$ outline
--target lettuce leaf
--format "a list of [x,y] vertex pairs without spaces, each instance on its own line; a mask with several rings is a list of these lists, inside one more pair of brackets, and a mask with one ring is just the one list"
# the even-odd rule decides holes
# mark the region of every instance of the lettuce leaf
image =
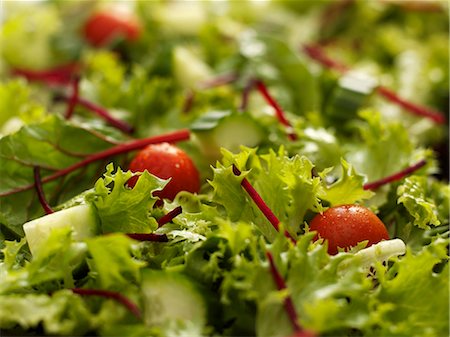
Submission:
[[[99,128],[94,125],[81,124],[63,120],[56,115],[49,115],[44,117],[42,121],[24,125],[18,132],[0,138],[0,156],[2,163],[0,167],[0,174],[2,178],[0,182],[0,193],[5,193],[0,204],[0,224],[16,236],[23,236],[22,224],[35,217],[40,216],[43,212],[37,200],[36,193],[32,188],[25,191],[7,194],[21,187],[34,184],[33,166],[41,167],[41,176],[44,177],[58,170],[79,161],[84,157],[96,152],[107,149],[123,137],[108,128]],[[51,205],[62,203],[92,187],[99,174],[98,170],[104,168],[104,163],[94,164],[82,169],[56,181],[44,184],[44,191]]]
[[4,255],[8,257],[4,262],[0,264],[0,274],[2,277],[2,282],[0,286],[0,294],[6,294],[14,292],[19,292],[30,291],[31,289],[45,291],[58,290],[61,286],[61,282],[67,287],[74,287],[73,271],[78,267],[83,258],[85,251],[85,246],[82,244],[74,244],[71,236],[71,232],[69,228],[53,230],[46,243],[33,258],[29,262],[19,266],[13,262],[14,255],[19,253],[23,241],[18,244],[13,241],[5,241],[6,246],[3,251]]
[[151,194],[155,191],[162,190],[167,182],[152,175],[145,171],[140,175],[134,188],[129,188],[126,184],[129,179],[135,175],[130,171],[122,171],[119,166],[114,174],[113,172],[114,168],[113,164],[108,164],[104,178],[100,178],[95,185],[93,195],[89,196],[97,210],[101,223],[101,229],[103,233],[117,232],[130,233],[148,233],[154,231],[158,226],[156,219],[150,216],[153,207],[158,199]]
[[450,186],[423,176],[412,176],[407,178],[397,189],[398,203],[403,205],[414,219],[413,223],[420,228],[427,229],[431,226],[438,226],[444,223],[448,223],[449,213]]
[[90,254],[88,261],[90,272],[91,282],[96,288],[114,290],[118,291],[125,290],[133,284],[137,285],[140,280],[140,269],[146,264],[134,258],[132,246],[133,240],[123,235],[117,234],[111,234],[111,235],[95,237],[86,240],[87,248]]
[[406,255],[395,263],[393,267],[386,271],[386,267],[379,266],[377,272],[379,285],[374,296],[377,302],[373,303],[371,314],[377,326],[372,335],[407,336],[443,336],[447,334],[449,329],[449,291],[448,246],[449,242],[448,237],[444,239],[436,239],[415,256],[408,250]]

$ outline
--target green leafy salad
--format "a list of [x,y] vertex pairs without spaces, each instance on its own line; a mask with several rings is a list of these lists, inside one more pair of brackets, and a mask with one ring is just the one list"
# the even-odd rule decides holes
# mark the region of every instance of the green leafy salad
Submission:
[[139,336],[411,336],[440,337],[449,335],[449,218],[450,188],[448,183],[449,9],[446,1],[345,0],[335,1],[3,1],[0,36],[0,325],[2,335]]

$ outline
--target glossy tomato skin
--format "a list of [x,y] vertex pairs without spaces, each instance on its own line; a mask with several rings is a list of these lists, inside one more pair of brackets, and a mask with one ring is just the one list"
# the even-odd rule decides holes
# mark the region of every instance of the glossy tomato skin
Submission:
[[[198,193],[200,189],[200,182],[199,173],[194,163],[188,155],[183,151],[175,146],[168,143],[162,143],[158,144],[153,144],[149,145],[139,152],[130,163],[129,169],[133,172],[142,172],[146,170],[150,173],[160,178],[165,179],[172,178],[163,190],[155,193],[158,197],[173,200],[179,191],[187,191],[193,193]],[[137,180],[132,178],[127,184],[133,188]]]
[[338,247],[346,249],[356,245],[362,241],[368,240],[368,246],[379,242],[382,240],[389,240],[389,235],[387,229],[381,220],[370,210],[360,205],[342,205],[327,209],[323,214],[319,214],[314,217],[310,226],[310,231],[317,231],[318,235],[315,239],[322,238],[328,241],[328,253],[333,255],[338,253]]
[[112,9],[109,11],[106,10],[94,12],[87,20],[83,28],[83,34],[86,40],[92,45],[98,47],[103,46],[107,44],[117,37],[120,36],[130,41],[134,41],[140,36],[142,29],[140,24],[136,17],[135,17],[130,13]]

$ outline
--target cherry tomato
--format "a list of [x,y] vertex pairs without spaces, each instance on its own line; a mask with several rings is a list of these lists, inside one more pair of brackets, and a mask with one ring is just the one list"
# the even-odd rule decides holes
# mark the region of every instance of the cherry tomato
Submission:
[[130,13],[113,9],[106,11],[98,11],[93,13],[87,20],[83,28],[83,33],[86,40],[92,45],[97,47],[105,45],[112,41],[116,37],[120,36],[130,41],[136,40],[140,36],[142,29],[140,24],[136,17]]
[[[145,170],[158,177],[164,179],[171,179],[164,189],[155,193],[158,197],[173,200],[179,191],[188,191],[194,193],[198,193],[200,189],[200,180],[198,171],[190,157],[183,151],[175,146],[168,143],[161,143],[159,144],[153,144],[149,145],[139,152],[130,163],[129,169],[133,172],[141,172]],[[132,179],[128,182],[128,186],[133,187],[138,179]]]
[[388,240],[389,236],[386,228],[382,221],[371,211],[364,207],[357,205],[342,205],[327,209],[323,214],[319,214],[314,217],[310,226],[310,230],[318,233],[317,239],[322,238],[328,241],[328,253],[333,255],[338,253],[338,247],[346,249],[356,245],[362,241],[368,240],[368,246],[379,242],[382,240]]

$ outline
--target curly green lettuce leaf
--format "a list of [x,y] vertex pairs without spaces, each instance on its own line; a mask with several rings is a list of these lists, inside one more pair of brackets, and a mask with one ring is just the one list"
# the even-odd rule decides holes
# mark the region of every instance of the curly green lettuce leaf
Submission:
[[[219,164],[214,170],[214,177],[211,183],[215,191],[214,200],[223,205],[227,213],[233,221],[240,220],[254,223],[264,234],[268,238],[272,240],[276,234],[275,230],[240,185],[242,179],[246,177],[269,207],[290,232],[295,233],[299,230],[307,211],[321,212],[322,208],[320,201],[324,194],[324,188],[320,178],[311,176],[314,165],[305,157],[295,156],[291,158],[285,155],[283,147],[277,153],[271,149],[268,154],[258,156],[255,150],[242,148],[242,152],[236,155],[224,150],[224,165]],[[244,173],[240,176],[235,178],[231,167],[233,163]]]
[[0,327],[5,331],[16,329],[19,327],[24,331],[31,329],[37,329],[40,325],[47,334],[58,335],[84,335],[94,328],[92,314],[83,301],[81,297],[73,295],[71,291],[65,290],[54,292],[51,296],[46,294],[21,294],[1,295],[2,310],[0,312]]
[[399,259],[388,272],[382,271],[387,267],[380,267],[377,271],[379,285],[374,296],[376,301],[373,305],[371,314],[378,326],[371,335],[407,336],[443,336],[447,334],[449,329],[449,294],[448,245],[448,237],[435,240],[416,255],[408,251],[404,257]]
[[133,240],[123,235],[117,234],[102,236],[91,238],[85,240],[90,256],[88,260],[88,264],[90,268],[90,274],[96,287],[103,289],[122,290],[129,288],[133,284],[138,284],[140,279],[140,269],[146,264],[134,258],[132,246]]
[[153,231],[158,227],[156,219],[151,216],[152,209],[158,199],[151,193],[163,189],[167,182],[148,173],[148,171],[144,171],[139,177],[135,186],[132,188],[127,187],[127,181],[135,175],[130,171],[122,171],[119,166],[114,173],[114,164],[109,164],[103,177],[98,180],[95,185],[93,195],[91,196],[93,204],[96,208],[101,222],[101,229],[103,233],[119,232],[128,233],[148,233]]
[[326,188],[326,193],[323,199],[329,202],[331,207],[332,206],[347,204],[352,204],[358,201],[371,198],[373,196],[374,192],[363,189],[364,177],[361,175],[357,174],[354,168],[342,158],[341,162],[342,170],[342,174],[339,180]]
[[410,164],[414,150],[414,146],[407,132],[406,128],[399,123],[395,122],[391,122],[387,123],[381,119],[380,114],[370,110],[362,111],[361,115],[366,121],[360,125],[360,131],[361,141],[351,145],[347,156],[347,161],[351,163],[356,169],[367,177],[368,181],[373,181],[390,175],[402,169]]
[[423,176],[412,176],[407,178],[397,189],[398,203],[403,205],[414,219],[414,224],[420,228],[424,229],[428,229],[432,226],[438,226],[444,223],[448,223],[449,212],[450,186]]
[[13,255],[20,253],[21,243],[6,242],[6,246],[3,251],[5,256],[8,257],[0,266],[0,275],[2,275],[2,282],[0,286],[0,293],[5,294],[13,292],[35,289],[40,289],[46,291],[58,289],[61,285],[61,281],[66,287],[73,287],[74,281],[72,273],[79,265],[83,258],[86,249],[83,244],[77,244],[73,242],[72,235],[69,228],[62,228],[53,230],[46,242],[35,256],[29,262],[19,266],[12,261],[14,259]]

